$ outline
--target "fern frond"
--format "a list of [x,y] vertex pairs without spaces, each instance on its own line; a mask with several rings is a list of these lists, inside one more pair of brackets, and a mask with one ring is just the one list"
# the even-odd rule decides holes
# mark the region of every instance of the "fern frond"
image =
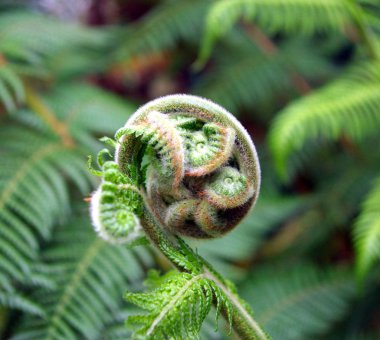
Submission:
[[356,250],[356,269],[358,278],[362,280],[372,266],[380,257],[380,178],[378,178],[365,201],[362,208],[362,211],[357,220],[354,227],[354,235]]
[[128,319],[128,323],[139,327],[135,334],[136,338],[147,339],[165,339],[169,337],[175,339],[197,339],[202,324],[210,310],[215,297],[217,304],[217,317],[220,312],[222,306],[231,312],[232,307],[228,299],[220,288],[211,280],[202,274],[195,275],[188,273],[182,273],[171,271],[160,278],[157,273],[151,274],[148,283],[153,290],[147,293],[133,293],[127,292],[125,298],[130,302],[148,311],[148,314],[131,316]]
[[164,114],[159,112],[152,111],[144,121],[137,125],[120,129],[116,134],[115,140],[119,140],[120,136],[132,133],[144,143],[152,147],[156,152],[160,159],[162,166],[162,173],[167,176],[173,176],[173,187],[178,188],[180,182],[183,178],[184,174],[184,159],[182,143],[182,139],[173,121]]
[[376,63],[370,62],[356,66],[344,76],[314,93],[291,104],[283,110],[275,120],[270,133],[270,145],[274,156],[277,169],[282,178],[286,178],[286,162],[291,153],[300,150],[306,141],[318,139],[334,140],[344,135],[356,140],[360,140],[369,135],[377,132],[380,124],[380,66]]
[[104,66],[106,62],[101,62],[101,55],[99,51],[106,46],[107,40],[111,40],[107,32],[75,24],[60,21],[56,18],[47,16],[40,13],[23,10],[3,11],[0,16],[0,100],[8,111],[13,111],[18,103],[22,103],[24,99],[24,88],[21,78],[28,77],[45,77],[54,72],[55,77],[75,75],[92,72]]
[[[313,157],[313,162],[309,162],[305,170],[309,177],[321,181],[318,185],[318,191],[309,196],[309,204],[306,209],[299,212],[286,222],[271,235],[271,239],[266,242],[261,249],[264,257],[272,259],[275,255],[280,256],[304,256],[309,249],[317,249],[317,247],[323,247],[327,240],[333,239],[341,226],[352,226],[352,217],[356,215],[361,202],[370,188],[376,174],[376,170],[380,164],[378,160],[372,159],[370,163],[362,162],[352,162],[352,155],[345,153],[333,153],[333,156],[326,156],[326,152],[321,152],[319,157]],[[365,151],[367,144],[371,149],[372,141],[367,141],[360,149]],[[334,166],[334,172],[329,172]],[[320,165],[316,167],[310,163]]]
[[[110,135],[128,119],[131,113],[136,109],[135,105],[114,95],[93,86],[79,82],[73,82],[56,86],[53,90],[48,93],[42,98],[43,102],[60,122],[67,128],[68,132],[84,151],[87,157],[89,149],[93,152],[99,150],[101,145],[93,136],[106,134]],[[27,111],[20,111],[16,118],[34,127],[37,126],[42,129],[41,122],[31,118],[31,112]],[[45,128],[43,133],[47,133]]]
[[8,126],[1,131],[1,147],[2,160],[0,168],[0,232],[1,236],[0,245],[0,266],[9,276],[24,282],[30,273],[30,262],[37,257],[39,238],[49,239],[53,223],[64,220],[69,208],[69,199],[64,177],[62,173],[75,182],[86,193],[90,188],[90,180],[79,154],[69,150],[55,139],[47,136],[42,136],[25,128]]
[[355,293],[355,285],[348,271],[333,268],[323,271],[311,265],[299,265],[290,270],[274,270],[273,266],[258,270],[254,276],[248,279],[247,284],[241,288],[242,294],[248,301],[252,301],[257,319],[274,339],[303,339],[322,334],[327,330],[348,311],[349,304]]
[[[1,149],[2,160],[0,168],[0,268],[13,280],[26,283],[32,274],[30,266],[37,256],[41,239],[50,239],[52,225],[64,221],[69,211],[69,201],[67,185],[68,179],[75,184],[83,194],[88,194],[93,180],[83,163],[84,153],[88,153],[87,149],[96,150],[99,144],[94,138],[93,134],[113,131],[125,121],[131,109],[115,97],[91,86],[71,84],[59,87],[42,99],[48,113],[67,129],[78,145],[72,147],[63,145],[48,125],[33,112],[25,109],[14,113],[13,118],[27,124],[29,128],[9,125],[1,131]],[[107,120],[102,119],[107,110],[111,111]],[[44,112],[37,112],[43,117]]]
[[215,3],[211,8],[207,16],[205,33],[202,44],[200,53],[199,62],[204,63],[211,53],[213,45],[218,38],[226,34],[240,18],[257,22],[262,28],[271,33],[276,33],[280,31],[290,34],[298,34],[311,35],[317,32],[321,32],[342,31],[346,25],[353,21],[351,16],[352,6],[350,2],[339,0],[227,0],[223,0]]
[[[218,49],[215,54],[215,67],[212,72],[207,73],[197,84],[194,93],[205,96],[226,107],[238,115],[241,108],[254,108],[258,115],[262,106],[275,102],[278,97],[286,95],[288,98],[292,98],[296,92],[294,88],[293,79],[294,74],[299,74],[307,79],[318,80],[334,73],[332,66],[328,64],[315,48],[291,41],[280,45],[277,54],[268,56],[257,50],[244,48],[238,52],[239,46],[233,46],[235,58],[230,58],[231,49]],[[252,45],[251,41],[247,42]]]
[[0,305],[8,308],[18,310],[23,312],[41,317],[45,316],[44,310],[36,303],[32,301],[27,297],[21,294],[14,291],[12,292],[6,292],[0,291]]
[[143,274],[140,264],[151,265],[151,258],[145,249],[131,250],[122,246],[110,245],[99,238],[93,231],[87,217],[80,217],[76,216],[70,220],[68,224],[58,229],[54,234],[54,238],[42,255],[42,260],[48,264],[48,274],[53,277],[58,289],[50,290],[40,289],[33,293],[32,298],[40,303],[46,312],[45,319],[28,316],[22,320],[18,331],[13,339],[74,339],[81,338],[92,339],[96,338],[106,325],[114,322],[122,307],[122,293],[125,289],[126,284],[133,285],[138,283]]
[[22,103],[25,97],[23,85],[21,80],[19,76],[14,71],[11,66],[4,61],[3,65],[0,56],[0,101],[8,112],[12,112],[16,108],[17,104]]
[[[98,159],[99,164],[102,168],[102,182],[99,188],[91,197],[91,218],[95,229],[102,238],[112,243],[124,243],[136,241],[140,235],[139,233],[141,228],[139,218],[142,212],[142,204],[138,189],[134,184],[132,180],[120,172],[117,164],[111,160],[104,163],[102,159]],[[99,152],[98,158],[105,152],[109,153],[108,149],[104,149]]]
[[197,40],[201,32],[202,23],[208,8],[212,2],[209,0],[169,0],[161,3],[154,8],[135,25],[120,34],[120,41],[117,45],[121,46],[117,51],[115,56],[117,60],[124,60],[143,53],[161,51],[165,49],[173,47],[180,39],[187,40]]
[[84,47],[89,48],[99,47],[104,45],[107,36],[102,32],[72,23],[63,22],[55,18],[35,12],[31,12],[18,10],[3,12],[0,17],[0,52],[4,54],[6,58],[31,65],[39,66],[45,64],[47,59],[63,51],[69,49],[73,50]]

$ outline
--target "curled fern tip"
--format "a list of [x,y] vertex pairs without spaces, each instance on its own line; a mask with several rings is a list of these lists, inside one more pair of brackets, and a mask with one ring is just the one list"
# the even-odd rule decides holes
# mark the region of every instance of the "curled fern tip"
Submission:
[[260,183],[260,175],[259,164],[255,148],[247,132],[231,114],[221,107],[203,98],[187,95],[170,95],[150,102],[139,109],[116,134],[117,143],[115,160],[124,175],[131,176],[128,165],[135,164],[145,180],[141,186],[146,195],[146,202],[157,219],[168,230],[173,233],[198,238],[211,238],[221,236],[235,227],[251,208],[257,199]]

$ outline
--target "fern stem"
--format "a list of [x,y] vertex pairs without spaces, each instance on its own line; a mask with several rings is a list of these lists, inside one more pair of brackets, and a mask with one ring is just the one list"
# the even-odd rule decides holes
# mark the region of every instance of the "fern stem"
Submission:
[[68,131],[67,125],[58,120],[54,114],[47,105],[46,105],[32,88],[32,87],[25,83],[25,96],[27,105],[51,128],[53,132],[57,134],[60,138],[65,146],[70,148],[74,147],[75,143]]
[[7,64],[7,61],[4,55],[0,53],[0,67]]
[[[260,326],[253,318],[247,310],[242,304],[239,297],[230,290],[226,286],[220,279],[221,278],[219,274],[215,275],[215,270],[210,271],[209,264],[205,263],[205,276],[214,281],[230,300],[233,306],[232,322],[234,330],[242,339],[268,339],[268,336],[263,330]],[[222,313],[225,319],[227,320],[226,310],[223,310]]]
[[69,303],[74,297],[77,292],[78,287],[83,277],[87,272],[87,268],[91,265],[93,260],[104,246],[106,244],[99,239],[100,238],[95,238],[90,247],[86,251],[86,252],[81,260],[77,265],[75,271],[72,276],[70,281],[66,285],[63,290],[59,300],[56,305],[54,310],[52,311],[49,326],[47,330],[47,334],[45,340],[51,340],[55,339],[58,325],[59,325],[59,321],[63,318],[64,313]]
[[[234,331],[241,339],[248,340],[263,340],[269,338],[259,325],[253,318],[244,305],[242,301],[228,286],[224,278],[212,268],[210,264],[197,254],[194,254],[203,266],[203,275],[213,281],[225,294],[229,299],[233,306],[232,321],[232,327]],[[141,224],[146,234],[150,239],[155,247],[181,272],[187,272],[187,269],[180,265],[179,263],[173,262],[168,254],[178,252],[178,250],[174,242],[170,240],[168,235],[163,232],[164,228],[157,219],[154,212],[150,210],[150,206],[146,204],[145,210],[141,218]],[[224,308],[222,308],[222,314],[225,319],[228,320],[228,311]],[[142,193],[145,200],[146,200],[146,195]]]

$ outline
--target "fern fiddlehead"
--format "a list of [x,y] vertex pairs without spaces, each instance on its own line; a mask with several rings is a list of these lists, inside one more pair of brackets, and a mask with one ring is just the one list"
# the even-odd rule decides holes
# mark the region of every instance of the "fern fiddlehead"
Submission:
[[259,165],[255,149],[247,133],[238,121],[229,113],[219,106],[204,99],[192,96],[176,95],[164,97],[151,102],[139,109],[123,128],[117,132],[116,137],[119,143],[116,152],[116,161],[126,175],[131,176],[126,165],[140,162],[142,148],[150,155],[151,164],[144,170],[150,174],[146,176],[145,188],[148,200],[157,219],[166,227],[176,234],[200,238],[208,238],[224,234],[232,229],[244,217],[256,200],[259,191],[260,181]]
[[[260,184],[260,168],[255,148],[247,132],[231,114],[219,106],[205,99],[186,95],[171,95],[150,102],[139,109],[115,135],[116,142],[107,140],[116,146],[115,161],[102,162],[102,154],[97,158],[102,171],[92,171],[102,177],[102,183],[91,199],[93,225],[100,235],[112,242],[122,242],[134,239],[140,227],[150,240],[173,264],[181,273],[158,280],[157,289],[150,293],[127,293],[126,299],[148,310],[148,314],[132,317],[129,321],[140,326],[134,336],[150,339],[163,339],[170,337],[177,339],[196,338],[202,323],[213,302],[216,306],[217,315],[222,313],[233,329],[244,339],[265,339],[266,335],[254,320],[245,303],[241,301],[231,283],[218,274],[206,261],[192,251],[179,236],[186,236],[205,239],[219,237],[233,229],[249,211],[257,200]],[[185,295],[183,287],[187,287]]]
[[102,162],[100,152],[98,162],[104,171],[97,172],[93,169],[93,173],[103,177],[101,185],[93,195],[91,201],[91,218],[95,229],[102,238],[112,243],[125,243],[131,241],[137,236],[140,229],[141,229],[138,217],[141,213],[142,203],[139,197],[138,189],[134,187],[131,180],[120,172],[117,163],[112,161]]

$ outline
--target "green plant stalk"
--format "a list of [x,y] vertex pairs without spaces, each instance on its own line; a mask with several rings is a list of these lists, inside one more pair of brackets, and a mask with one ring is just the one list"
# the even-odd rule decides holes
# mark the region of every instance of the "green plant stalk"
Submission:
[[[204,276],[214,281],[230,300],[233,306],[232,321],[232,327],[234,331],[241,339],[248,340],[260,340],[269,339],[269,337],[252,317],[242,302],[239,296],[231,290],[223,277],[213,269],[211,265],[198,254],[194,254],[200,261],[204,269]],[[168,235],[163,232],[164,228],[158,224],[160,224],[149,209],[149,205],[146,205],[141,220],[142,227],[154,246],[180,271],[187,271],[186,269],[177,263],[172,262],[168,255],[171,251],[173,252],[178,251],[173,240],[171,240]],[[227,311],[224,307],[221,312],[224,318],[228,321]],[[146,201],[145,193],[142,193],[145,201]]]

